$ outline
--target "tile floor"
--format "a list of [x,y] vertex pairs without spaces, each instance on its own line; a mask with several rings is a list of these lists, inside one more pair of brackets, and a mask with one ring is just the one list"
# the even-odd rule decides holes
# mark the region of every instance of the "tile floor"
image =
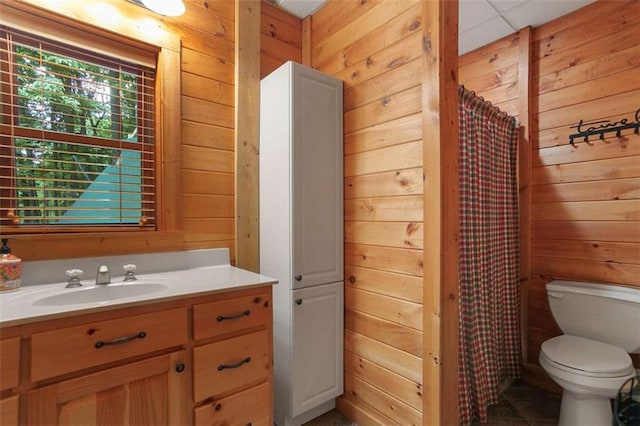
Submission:
[[[499,404],[489,407],[489,420],[485,425],[475,421],[474,426],[486,425],[491,426],[557,426],[560,407],[560,396],[533,386],[521,381],[517,380],[506,390],[501,394]],[[336,411],[333,410],[305,424],[304,426],[355,426],[355,424]]]
[[[513,384],[500,395],[498,404],[489,407],[489,417],[487,426],[556,426],[558,422],[561,400],[560,396],[528,384],[517,379]],[[473,426],[478,426],[483,425],[476,421]]]

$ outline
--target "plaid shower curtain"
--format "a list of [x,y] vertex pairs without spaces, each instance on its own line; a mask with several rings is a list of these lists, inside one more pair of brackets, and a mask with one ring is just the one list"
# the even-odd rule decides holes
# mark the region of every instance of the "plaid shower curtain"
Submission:
[[460,425],[469,425],[475,419],[487,422],[487,406],[497,403],[500,386],[509,378],[519,377],[521,363],[518,222],[518,194],[516,169],[518,134],[515,118],[506,115],[474,93],[460,87],[458,91],[459,101],[460,232],[459,295],[460,344],[459,371],[459,391]]

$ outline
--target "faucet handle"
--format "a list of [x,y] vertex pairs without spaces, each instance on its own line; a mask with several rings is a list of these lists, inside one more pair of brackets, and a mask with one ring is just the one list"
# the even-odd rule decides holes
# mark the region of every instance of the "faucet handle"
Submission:
[[137,265],[133,264],[126,264],[122,266],[125,272],[124,281],[133,281],[138,279],[135,276],[135,272],[137,268]]
[[67,284],[64,288],[72,288],[81,287],[82,285],[79,278],[84,272],[83,270],[79,269],[69,269],[71,270],[66,270],[65,273],[69,279]]

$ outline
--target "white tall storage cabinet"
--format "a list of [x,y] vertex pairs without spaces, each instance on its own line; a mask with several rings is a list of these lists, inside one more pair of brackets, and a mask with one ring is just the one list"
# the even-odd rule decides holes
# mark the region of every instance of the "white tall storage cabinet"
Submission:
[[261,273],[277,278],[280,283],[274,287],[274,419],[278,426],[299,425],[335,407],[335,398],[343,393],[343,173],[342,82],[296,63],[287,62],[261,81],[260,136],[260,258]]

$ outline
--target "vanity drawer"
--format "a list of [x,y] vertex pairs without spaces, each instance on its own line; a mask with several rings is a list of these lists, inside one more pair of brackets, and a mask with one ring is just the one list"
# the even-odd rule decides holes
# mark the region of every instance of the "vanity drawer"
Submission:
[[270,291],[257,294],[253,294],[225,300],[202,304],[195,305],[193,309],[193,325],[194,339],[199,340],[215,336],[248,328],[267,324],[268,316],[271,312],[270,307]]
[[271,408],[270,393],[270,383],[263,383],[263,384],[218,400],[195,409],[194,414],[195,425],[238,425],[269,426],[270,412]]
[[178,346],[187,342],[187,308],[180,308],[155,313],[125,317],[117,319],[101,321],[45,332],[37,333],[32,336],[31,380],[36,381],[87,368],[170,347]]
[[198,347],[193,349],[193,370],[194,398],[196,402],[232,391],[238,388],[252,384],[269,378],[271,365],[269,354],[269,347],[268,334],[266,330],[256,332]]
[[15,338],[7,339],[0,341],[0,390],[10,389],[18,386],[20,366],[20,337]]

